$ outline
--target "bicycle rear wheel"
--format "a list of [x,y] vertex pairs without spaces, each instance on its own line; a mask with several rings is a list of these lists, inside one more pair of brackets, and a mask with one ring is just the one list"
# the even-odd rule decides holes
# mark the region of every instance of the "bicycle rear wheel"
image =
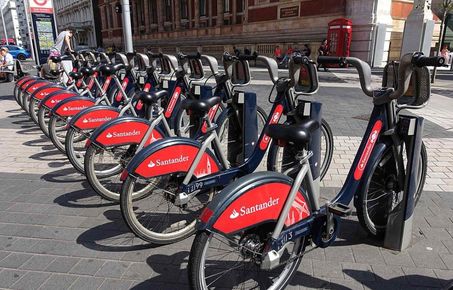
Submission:
[[89,131],[83,132],[70,127],[67,132],[65,140],[65,146],[66,154],[70,162],[77,171],[84,174],[84,158],[86,150],[85,145],[87,140],[90,133]]
[[65,120],[60,117],[56,115],[52,115],[49,120],[48,127],[49,136],[52,142],[59,151],[63,153],[66,153],[65,148],[65,140],[67,131],[66,127],[67,125],[66,120]]
[[[122,189],[120,199],[121,210],[124,218],[132,232],[141,239],[156,244],[167,244],[176,242],[186,238],[194,233],[196,221],[201,212],[212,198],[214,192],[200,193],[189,201],[185,206],[179,206],[175,205],[175,195],[185,175],[170,174],[148,180],[140,179],[129,176],[124,183]],[[137,190],[141,190],[147,188],[146,198],[136,199],[134,194]]]
[[303,253],[305,249],[305,239],[301,238],[293,242],[287,244],[280,259],[281,265],[272,270],[264,270],[260,269],[260,263],[264,245],[266,241],[271,235],[272,226],[262,225],[243,232],[227,237],[214,232],[210,233],[204,231],[197,233],[192,245],[189,261],[189,279],[192,289],[209,289],[213,288],[232,289],[284,289],[293,275],[297,270],[302,258]]

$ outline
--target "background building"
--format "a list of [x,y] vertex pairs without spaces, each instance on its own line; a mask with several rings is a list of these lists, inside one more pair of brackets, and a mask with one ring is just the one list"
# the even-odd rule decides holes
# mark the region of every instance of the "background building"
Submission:
[[[3,15],[7,34],[8,38],[14,38],[17,45],[22,46],[24,37],[25,39],[26,35],[21,34],[20,25],[18,15],[16,8],[16,1],[7,1],[7,2],[3,9]],[[1,39],[5,39],[3,24],[0,20],[0,30],[1,28],[0,34],[2,35]],[[24,17],[25,19],[25,14]]]
[[[320,42],[327,36],[328,24],[333,19],[345,17],[352,20],[352,32],[351,55],[373,62],[377,28],[385,30],[385,41],[382,65],[389,59],[395,59],[399,57],[404,26],[404,21],[412,9],[413,1],[403,0],[204,0],[131,0],[131,4],[134,45],[136,49],[149,48],[172,52],[178,47],[185,51],[201,50],[206,53],[218,55],[227,50],[231,51],[233,46],[243,49],[246,47],[262,54],[272,55],[274,49],[277,44],[285,50],[288,45],[299,48],[308,43],[313,53],[317,53]],[[118,0],[98,0],[98,8],[101,16],[103,45],[122,47],[122,16],[114,11]]]
[[76,41],[79,46],[84,47],[96,48],[98,45],[95,26],[95,18],[93,12],[92,0],[53,0],[58,30],[59,31],[72,26],[76,31]]

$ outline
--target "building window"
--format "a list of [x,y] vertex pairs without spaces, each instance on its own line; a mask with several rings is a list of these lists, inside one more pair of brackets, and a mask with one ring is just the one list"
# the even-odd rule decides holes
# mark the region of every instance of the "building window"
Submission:
[[244,8],[245,5],[244,0],[234,0],[237,1],[237,7],[236,12],[240,13],[243,12]]
[[181,19],[188,19],[188,0],[180,0],[180,9]]
[[224,3],[224,13],[228,13],[231,12],[230,7],[230,0],[225,0],[223,1]]
[[199,0],[199,12],[200,16],[206,16],[207,12],[206,13],[207,9],[207,5],[206,0]]
[[172,21],[172,1],[170,0],[164,0],[165,4],[165,8],[164,6],[165,12],[165,21],[170,22]]

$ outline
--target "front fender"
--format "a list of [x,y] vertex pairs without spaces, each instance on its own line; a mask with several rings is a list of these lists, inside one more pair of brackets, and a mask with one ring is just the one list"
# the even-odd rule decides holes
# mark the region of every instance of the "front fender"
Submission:
[[[147,179],[172,173],[181,173],[188,172],[194,160],[202,145],[201,143],[187,138],[172,137],[160,140],[155,142],[146,148],[140,151],[129,163],[126,169],[129,174]],[[207,149],[194,172],[194,177],[199,178],[217,172],[221,169],[221,165],[211,150]]]
[[[122,116],[107,122],[102,125],[91,134],[89,141],[100,147],[105,148],[115,146],[119,146],[129,144],[140,144],[152,123],[148,120],[140,118],[128,116]],[[145,146],[157,140],[162,139],[165,135],[160,128],[155,127],[149,138],[145,144]]]
[[[235,181],[229,185],[218,194],[214,198],[203,212],[198,223],[198,229],[219,232],[223,234],[233,234],[261,224],[270,223],[275,223],[279,217],[289,194],[293,181],[291,178],[282,174],[273,172],[258,172],[243,177]],[[285,226],[288,227],[304,219],[308,218],[311,214],[311,206],[304,190],[300,189],[287,217],[285,221]]]
[[95,100],[88,97],[78,96],[76,97],[72,97],[64,100],[60,102],[52,108],[51,113],[52,115],[56,115],[62,117],[66,117],[73,116],[83,110],[87,108],[91,107],[95,105]]
[[38,89],[49,84],[49,82],[48,81],[40,80],[34,80],[29,83],[28,84],[23,91],[29,94],[31,94]]
[[102,105],[90,107],[78,113],[70,120],[69,125],[75,129],[84,130],[94,129],[109,121],[118,117],[120,113],[119,109],[114,107]]

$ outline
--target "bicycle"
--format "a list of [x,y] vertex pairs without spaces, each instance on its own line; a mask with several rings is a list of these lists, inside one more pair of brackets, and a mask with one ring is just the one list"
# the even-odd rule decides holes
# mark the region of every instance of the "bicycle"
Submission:
[[[168,138],[154,142],[132,158],[122,175],[123,184],[120,197],[121,212],[129,227],[137,236],[146,241],[157,244],[171,243],[184,239],[195,232],[195,222],[198,215],[213,197],[216,191],[221,190],[233,180],[255,171],[263,159],[271,140],[265,129],[272,124],[278,123],[283,114],[293,111],[294,95],[289,93],[295,86],[295,79],[278,78],[278,69],[275,60],[262,56],[235,56],[225,55],[225,59],[233,63],[231,75],[239,83],[248,83],[248,60],[255,59],[262,62],[267,68],[276,88],[277,94],[270,113],[257,140],[257,119],[252,110],[256,108],[256,95],[237,91],[231,103],[244,103],[244,112],[253,112],[244,117],[242,124],[251,132],[243,136],[249,137],[244,143],[244,151],[248,149],[249,153],[243,153],[246,161],[235,167],[232,166],[222,148],[217,128],[221,129],[225,127],[221,122],[214,124],[209,121],[207,133],[198,141],[180,138]],[[192,102],[186,105],[189,110],[193,108],[205,112],[204,119],[206,120],[208,110],[221,100],[212,98],[205,102]],[[149,184],[153,184],[153,193],[146,199],[134,199],[135,188],[142,188]],[[319,162],[313,162],[314,170],[319,178]],[[313,86],[304,94],[309,94],[317,91],[317,86]],[[317,75],[315,69],[310,69],[311,78],[316,79]],[[311,63],[307,57],[301,57],[304,63]],[[232,156],[234,165],[236,156]],[[231,68],[226,66],[227,71]],[[296,67],[294,72],[299,71]]]
[[[299,266],[307,246],[311,243],[318,247],[326,248],[335,240],[342,217],[351,214],[349,204],[354,198],[354,204],[357,210],[364,205],[357,202],[362,196],[366,196],[369,185],[377,166],[387,158],[385,152],[390,149],[394,153],[392,163],[394,177],[386,184],[390,189],[384,199],[374,199],[374,203],[386,207],[397,199],[403,189],[406,175],[411,175],[417,171],[417,149],[413,146],[413,155],[409,154],[408,167],[412,170],[406,173],[403,164],[403,137],[413,134],[410,123],[416,123],[419,117],[409,117],[399,114],[400,110],[407,108],[413,109],[423,107],[429,98],[429,75],[425,66],[438,66],[443,64],[443,59],[436,57],[424,57],[422,53],[406,54],[401,59],[399,70],[399,84],[396,90],[392,88],[371,89],[371,70],[368,64],[355,58],[318,57],[318,63],[329,64],[347,63],[357,68],[364,93],[373,98],[374,107],[366,131],[343,188],[332,201],[320,207],[317,194],[319,185],[314,184],[309,161],[316,149],[309,146],[314,131],[320,126],[315,120],[308,120],[299,126],[273,125],[269,127],[268,135],[284,143],[289,141],[298,144],[303,149],[298,157],[299,166],[295,180],[282,174],[268,172],[254,173],[239,179],[232,183],[216,196],[200,216],[197,234],[193,242],[189,262],[189,279],[192,289],[205,289],[217,286],[226,287],[283,289]],[[411,80],[411,75],[423,75],[423,82],[412,82],[415,90],[419,91],[422,84],[428,84],[427,93],[416,96],[412,105],[398,105],[396,100],[406,93]],[[412,144],[422,144],[420,139]],[[425,69],[425,73],[413,73]]]
[[[202,121],[198,121],[198,117],[190,118],[186,126],[179,112],[184,99],[205,99],[212,95],[210,87],[205,88],[200,86],[189,88],[190,82],[186,74],[186,70],[174,70],[177,66],[177,60],[175,56],[167,55],[157,55],[160,60],[162,84],[160,88],[172,89],[171,94],[164,90],[155,91],[150,93],[139,94],[143,101],[153,112],[148,114],[148,119],[123,117],[107,123],[95,130],[87,143],[84,163],[85,175],[92,188],[103,198],[113,201],[119,201],[119,194],[122,182],[121,173],[132,157],[143,148],[160,138],[182,134],[190,136],[196,139],[204,134],[201,130]],[[183,56],[178,57],[190,60],[192,67],[196,66],[201,68],[200,58],[205,58],[209,63],[214,76],[217,69],[217,62],[211,57],[199,55],[191,56]],[[227,79],[219,77],[214,94],[223,95]],[[218,106],[209,112],[211,121],[222,107]],[[176,81],[170,83],[165,77],[176,75]],[[171,123],[174,122],[174,135],[171,129]],[[117,136],[119,131],[123,135],[114,138],[109,136]],[[199,98],[195,94],[198,89]],[[161,107],[157,104],[161,100]],[[207,93],[206,97],[202,92]]]

